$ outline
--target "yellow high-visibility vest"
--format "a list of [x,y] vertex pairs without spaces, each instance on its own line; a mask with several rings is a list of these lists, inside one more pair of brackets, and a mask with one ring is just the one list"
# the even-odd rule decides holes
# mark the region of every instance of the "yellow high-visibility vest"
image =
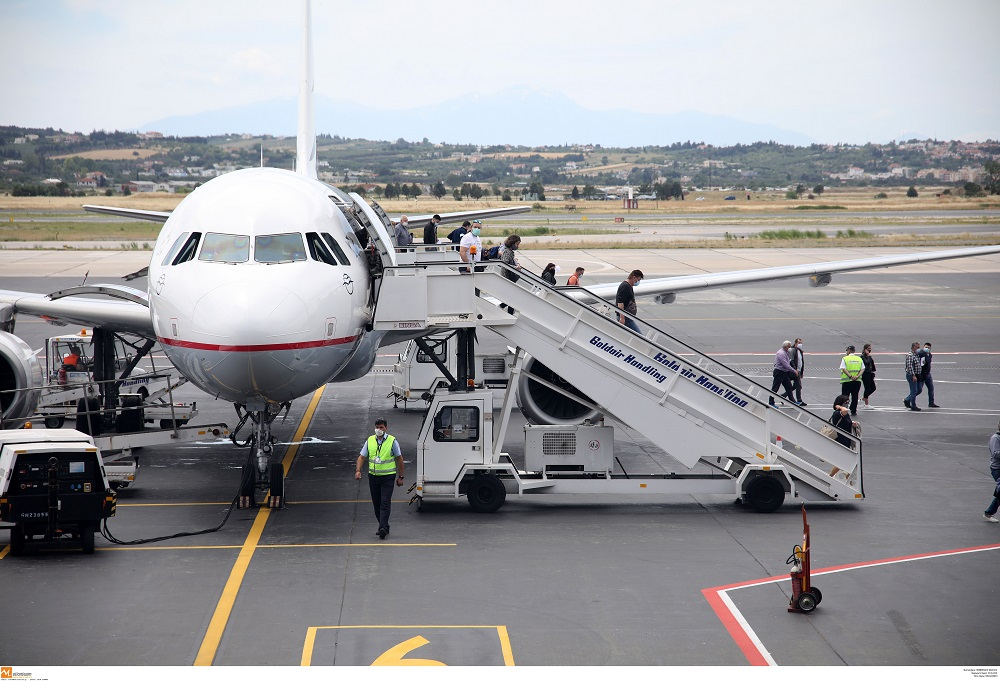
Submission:
[[388,475],[396,473],[396,465],[395,460],[392,454],[393,445],[395,438],[391,435],[387,435],[380,445],[375,435],[371,435],[367,441],[368,461],[369,467],[368,471],[370,475]]
[[856,355],[847,355],[842,358],[846,368],[841,370],[841,375],[840,382],[843,383],[858,380],[860,380],[861,372],[864,366],[862,358]]

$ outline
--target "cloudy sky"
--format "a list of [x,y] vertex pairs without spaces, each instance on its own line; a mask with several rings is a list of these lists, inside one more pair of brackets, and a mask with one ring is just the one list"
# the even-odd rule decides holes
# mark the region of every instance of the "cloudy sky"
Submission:
[[[523,88],[564,95],[586,109],[663,113],[698,111],[796,131],[820,141],[858,143],[913,136],[968,140],[1000,139],[999,41],[1000,3],[995,0],[841,0],[834,2],[751,0],[635,0],[628,2],[493,0],[313,0],[316,88],[321,95],[384,109],[403,110],[453,99]],[[132,129],[165,117],[203,112],[296,95],[301,16],[301,2],[265,0],[0,0],[0,124],[77,130]]]

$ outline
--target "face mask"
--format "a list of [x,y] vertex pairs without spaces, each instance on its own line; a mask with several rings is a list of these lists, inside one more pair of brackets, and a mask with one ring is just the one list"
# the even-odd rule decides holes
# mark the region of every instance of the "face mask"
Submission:
[[381,439],[385,434],[385,430],[380,428],[376,428],[375,431],[375,435],[379,438]]
[[481,230],[478,228],[474,227],[472,230],[472,234],[475,236],[479,236]]
[[640,281],[636,281],[634,285],[633,283],[633,287],[637,287],[640,283]]
[[804,344],[800,343],[796,346],[798,349],[802,349],[803,345]]
[[931,350],[931,348],[929,347],[924,347],[924,351],[926,352],[930,352]]

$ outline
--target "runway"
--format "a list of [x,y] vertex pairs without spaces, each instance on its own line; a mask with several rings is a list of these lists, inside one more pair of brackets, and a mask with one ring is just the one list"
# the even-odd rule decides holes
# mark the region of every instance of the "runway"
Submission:
[[[992,490],[986,443],[1000,416],[1000,255],[837,276],[829,287],[811,290],[803,281],[749,285],[682,295],[670,306],[640,301],[639,316],[769,386],[773,354],[784,339],[805,338],[804,396],[811,410],[826,417],[839,388],[837,367],[845,344],[874,343],[878,386],[871,410],[862,410],[866,499],[855,504],[807,504],[813,543],[813,583],[824,591],[823,603],[809,615],[789,613],[788,556],[803,537],[800,506],[788,501],[776,514],[755,514],[724,495],[690,495],[625,500],[610,495],[513,497],[494,515],[473,514],[464,500],[426,502],[419,512],[398,489],[389,539],[379,542],[366,484],[353,479],[354,460],[377,415],[386,416],[409,464],[423,414],[419,408],[393,409],[390,374],[377,372],[348,384],[334,384],[294,403],[287,420],[275,422],[279,456],[289,459],[288,509],[235,511],[219,532],[149,545],[116,546],[99,537],[95,556],[59,551],[12,558],[0,548],[0,609],[8,615],[0,639],[0,663],[18,668],[44,666],[351,666],[414,663],[485,667],[625,667],[658,675],[707,667],[787,667],[873,675],[893,666],[932,678],[971,678],[968,669],[1000,667],[994,632],[1000,528],[981,519]],[[121,493],[111,532],[122,541],[217,526],[235,492],[245,452],[224,441],[143,449],[138,483]],[[587,282],[619,281],[636,266],[649,277],[860,257],[867,249],[717,251],[524,251],[521,260],[537,272],[549,260],[561,264],[561,279],[579,263],[588,268]],[[76,283],[89,267],[91,282],[109,281],[140,268],[142,252],[80,254],[0,251],[0,288],[50,292]],[[903,357],[912,340],[933,341],[937,410],[904,411]],[[614,452],[625,465],[665,470],[678,466],[653,443],[617,428]],[[200,423],[234,422],[232,407],[187,387],[183,400],[197,399]],[[16,331],[34,347],[59,329],[22,317]],[[516,458],[523,456],[522,419],[517,414],[504,447]],[[503,339],[484,332],[479,351],[501,350]],[[384,348],[376,366],[391,366],[399,347]]]

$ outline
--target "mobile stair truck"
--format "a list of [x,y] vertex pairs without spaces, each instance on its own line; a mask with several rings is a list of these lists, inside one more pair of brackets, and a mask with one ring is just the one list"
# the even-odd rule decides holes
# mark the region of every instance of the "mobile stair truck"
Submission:
[[89,436],[72,429],[46,430],[22,429],[0,430],[0,523],[10,530],[10,555],[21,555],[31,543],[59,546],[66,543],[81,547],[85,554],[94,552],[95,533],[105,519],[114,515],[116,508],[116,493],[111,489],[100,451]]
[[[493,391],[465,387],[460,380],[435,390],[417,445],[415,500],[467,497],[474,510],[489,512],[499,509],[508,494],[551,493],[651,494],[666,493],[731,495],[759,512],[778,510],[788,497],[801,501],[854,501],[864,499],[861,441],[848,435],[849,447],[823,435],[824,418],[780,399],[759,384],[639,319],[639,334],[616,322],[617,309],[605,301],[589,299],[584,288],[555,289],[523,270],[516,282],[502,275],[506,265],[492,261],[464,274],[455,263],[389,267],[383,271],[372,327],[396,331],[490,328],[511,342],[518,352],[498,420],[493,418]],[[504,437],[521,376],[525,352],[555,375],[571,379],[573,392],[563,383],[532,374],[526,384],[542,388],[551,400],[577,400],[613,424],[525,425],[525,456],[522,464],[502,450]],[[624,471],[613,450],[615,424],[643,436],[691,472],[638,475]],[[518,311],[512,315],[498,306],[501,301]],[[777,406],[769,406],[768,397],[775,397]]]

